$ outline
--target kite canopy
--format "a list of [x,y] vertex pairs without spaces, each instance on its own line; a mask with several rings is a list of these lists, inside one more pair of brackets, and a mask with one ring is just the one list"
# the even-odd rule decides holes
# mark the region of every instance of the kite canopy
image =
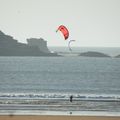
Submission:
[[59,29],[59,31],[61,31],[65,39],[66,40],[67,40],[69,36],[69,32],[67,28],[63,25],[60,25],[56,31],[57,33]]

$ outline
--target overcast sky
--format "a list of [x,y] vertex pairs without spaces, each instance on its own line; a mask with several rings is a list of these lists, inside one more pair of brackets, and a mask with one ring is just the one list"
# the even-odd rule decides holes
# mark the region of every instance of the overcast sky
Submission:
[[[96,46],[107,47],[120,47],[120,0],[0,0],[0,30],[1,30],[5,33],[11,35],[16,39],[21,42],[26,42],[26,38],[34,37],[39,38],[41,37],[48,41],[48,46],[65,46],[67,45],[69,40],[73,39],[77,41],[73,43],[73,46],[93,46],[98,47]],[[70,35],[69,39],[66,42],[60,32],[57,33],[55,32],[59,25],[61,25],[62,24],[64,25],[69,29]]]

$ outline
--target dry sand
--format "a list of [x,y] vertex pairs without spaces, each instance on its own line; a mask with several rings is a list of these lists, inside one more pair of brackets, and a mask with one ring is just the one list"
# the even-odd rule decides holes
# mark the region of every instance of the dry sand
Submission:
[[9,115],[11,116],[5,115],[0,115],[0,120],[120,120],[120,117],[115,117],[101,116],[57,116],[43,115],[28,115],[30,116],[26,115]]

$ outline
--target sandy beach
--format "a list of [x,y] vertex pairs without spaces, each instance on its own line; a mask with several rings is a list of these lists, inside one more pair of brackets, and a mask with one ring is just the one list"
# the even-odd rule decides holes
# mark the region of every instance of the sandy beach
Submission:
[[41,115],[28,115],[30,116],[24,115],[9,115],[11,116],[5,115],[0,115],[0,120],[120,120],[120,117],[115,117],[101,116],[50,116],[48,115],[49,116]]

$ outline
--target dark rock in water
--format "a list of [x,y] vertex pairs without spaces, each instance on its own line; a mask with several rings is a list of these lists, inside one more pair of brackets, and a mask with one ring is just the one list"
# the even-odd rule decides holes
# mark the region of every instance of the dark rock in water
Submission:
[[78,56],[91,57],[110,57],[110,56],[103,53],[97,52],[90,51],[82,53]]
[[115,58],[120,58],[120,55],[116,55],[118,56],[115,56]]
[[28,39],[28,44],[22,43],[19,42],[12,37],[13,36],[5,35],[1,30],[0,32],[0,56],[58,56],[57,53],[51,53],[47,47],[47,42],[43,39],[42,38],[38,39],[34,38],[35,39],[31,38],[33,39]]

